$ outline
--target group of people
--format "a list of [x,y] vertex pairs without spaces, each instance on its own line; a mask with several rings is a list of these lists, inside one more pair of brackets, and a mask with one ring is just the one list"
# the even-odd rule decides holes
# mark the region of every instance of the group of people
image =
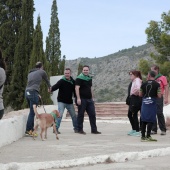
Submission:
[[[32,133],[34,129],[34,118],[35,114],[33,109],[33,105],[38,105],[39,97],[39,90],[42,79],[44,79],[48,87],[48,92],[52,93],[53,91],[58,90],[58,95],[57,99],[58,103],[58,110],[60,114],[60,116],[56,121],[56,128],[58,133],[60,134],[59,130],[62,118],[65,108],[67,109],[72,119],[73,126],[75,134],[76,133],[82,134],[86,134],[83,129],[84,115],[85,111],[86,111],[89,117],[91,128],[91,133],[94,134],[100,134],[102,133],[97,130],[96,121],[96,115],[93,97],[92,88],[92,79],[89,75],[89,70],[90,72],[89,66],[85,65],[82,70],[81,74],[77,76],[76,80],[74,80],[71,76],[71,69],[67,67],[64,71],[64,76],[57,82],[52,87],[47,77],[47,73],[43,70],[43,65],[41,62],[37,62],[35,68],[30,71],[28,75],[28,82],[26,87],[25,94],[27,100],[30,108],[30,112],[28,118],[26,126],[26,130],[25,134],[28,136],[32,136]],[[78,108],[78,114],[76,115],[73,103],[73,97],[75,98],[75,102]]]
[[[166,129],[165,120],[163,112],[163,105],[168,103],[168,85],[167,78],[160,73],[159,70],[159,66],[155,65],[153,65],[148,73],[147,80],[143,83],[142,78],[140,71],[134,70],[130,71],[129,73],[131,81],[128,88],[128,96],[126,100],[126,104],[129,105],[128,113],[128,117],[132,128],[132,130],[128,132],[128,135],[133,136],[141,136],[141,141],[156,141],[158,140],[152,138],[150,134],[157,134],[157,118],[158,120],[158,124],[161,131],[160,135],[166,135]],[[140,110],[140,122],[138,118],[138,113]],[[140,132],[141,129],[141,134]]]
[[[91,129],[91,134],[102,134],[97,130],[96,121],[96,116],[93,93],[92,86],[92,79],[89,75],[90,68],[87,65],[83,66],[82,73],[77,76],[75,81],[71,76],[71,69],[67,67],[64,71],[64,76],[57,82],[52,87],[49,81],[47,74],[43,69],[43,65],[41,62],[37,62],[34,69],[30,70],[28,74],[28,80],[27,85],[25,91],[25,96],[27,100],[30,110],[27,121],[25,136],[31,136],[34,129],[34,118],[35,114],[34,112],[33,105],[38,105],[40,96],[39,93],[41,81],[44,80],[48,87],[48,92],[51,93],[56,90],[59,90],[57,99],[58,103],[58,109],[60,116],[56,121],[56,127],[58,134],[63,114],[66,108],[71,116],[74,132],[77,133],[86,135],[83,128],[84,117],[84,113],[87,112],[89,118]],[[132,130],[128,132],[128,135],[135,136],[141,136],[141,141],[158,141],[152,138],[150,134],[157,134],[157,121],[158,119],[158,124],[161,131],[161,135],[166,135],[166,130],[165,119],[163,113],[163,105],[168,103],[168,85],[167,78],[160,73],[158,65],[153,65],[147,76],[147,81],[143,82],[142,80],[141,71],[133,70],[129,72],[130,77],[131,81],[128,88],[128,96],[126,100],[126,104],[129,105],[128,113],[128,117],[132,128]],[[2,96],[4,85],[6,78],[6,65],[4,60],[2,56],[2,52],[0,50],[0,120],[3,116],[4,112],[3,98]],[[78,109],[78,114],[76,114],[73,102],[73,96]],[[140,120],[139,122],[138,115],[139,110],[140,112]]]

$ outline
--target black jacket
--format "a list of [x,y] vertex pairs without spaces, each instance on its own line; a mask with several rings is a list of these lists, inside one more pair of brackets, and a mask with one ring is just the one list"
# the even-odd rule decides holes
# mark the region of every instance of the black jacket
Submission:
[[71,79],[72,83],[64,80],[65,79],[60,79],[56,84],[52,86],[52,91],[54,91],[58,89],[59,89],[58,93],[58,97],[57,98],[58,102],[62,102],[68,104],[72,104],[73,102],[72,97],[73,99],[73,95],[75,98],[75,82],[73,78],[71,76]]

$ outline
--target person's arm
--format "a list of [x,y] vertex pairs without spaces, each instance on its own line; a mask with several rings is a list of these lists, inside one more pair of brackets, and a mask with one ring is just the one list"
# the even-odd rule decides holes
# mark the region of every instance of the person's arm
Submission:
[[[136,79],[136,81],[132,83],[132,86],[131,95],[139,95],[139,93],[141,85],[142,84],[140,79]],[[133,85],[133,83],[134,83],[134,84]]]
[[143,94],[142,89],[140,89],[139,94],[140,97],[143,97]]
[[95,100],[94,95],[93,88],[91,86],[91,91],[93,102]]
[[77,104],[80,105],[81,105],[80,93],[79,92],[80,87],[81,86],[77,85],[76,84],[75,89],[77,100]]
[[61,78],[57,83],[50,88],[50,92],[52,92],[58,89],[60,88],[58,87],[60,87],[62,83]]
[[43,72],[42,77],[43,79],[46,83],[48,87],[49,90],[51,87],[51,85],[46,72],[43,70],[42,69]]
[[168,104],[168,98],[169,90],[169,86],[168,83],[165,87],[164,85],[165,90],[165,94],[164,101],[165,104]]
[[157,91],[157,97],[160,98],[162,97],[160,86],[160,84]]

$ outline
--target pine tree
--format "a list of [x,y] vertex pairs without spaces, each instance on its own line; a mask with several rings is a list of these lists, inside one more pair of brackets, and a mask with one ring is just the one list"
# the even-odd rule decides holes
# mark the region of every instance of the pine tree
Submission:
[[[40,16],[38,16],[37,20],[37,24],[34,31],[33,38],[33,48],[30,60],[30,64],[29,67],[30,69],[34,68],[37,61],[41,61],[43,64],[44,69],[48,74],[48,68],[47,61],[45,57],[45,55],[43,49],[43,35],[41,27],[41,23]],[[42,98],[43,102],[43,104],[52,104],[52,100],[50,99],[50,95],[48,91],[47,90],[47,86],[45,82],[42,82],[41,86],[40,87],[40,94]]]
[[162,21],[153,21],[153,20],[149,22],[149,26],[145,31],[147,35],[147,42],[153,44],[155,48],[159,54],[155,55],[156,54],[151,53],[151,56],[160,67],[160,69],[161,73],[167,76],[170,82],[170,74],[168,70],[169,70],[170,63],[169,59],[170,53],[170,33],[169,35],[170,29],[170,11],[167,13],[162,13],[161,17]]
[[58,18],[57,5],[56,0],[53,0],[53,2],[51,12],[51,22],[49,31],[48,36],[46,39],[46,52],[45,52],[47,60],[49,61],[49,65],[51,74],[51,76],[59,75],[60,74],[59,67],[61,59],[61,55],[60,46],[61,48],[60,39],[59,22]]
[[4,101],[5,105],[9,104],[9,102],[7,98],[8,97],[9,87],[11,83],[12,77],[12,70],[14,62],[14,55],[17,42],[18,44],[19,34],[19,29],[21,26],[21,14],[22,4],[22,0],[12,0],[14,1],[8,0],[0,0],[0,24],[0,47],[2,50],[3,55],[5,58],[5,59],[7,66],[7,77],[5,85],[4,94]]
[[9,89],[10,87],[10,91],[8,96],[8,100],[11,107],[16,110],[20,109],[23,107],[24,99],[24,94],[27,80],[28,68],[30,58],[30,54],[32,49],[32,45],[33,25],[33,12],[34,10],[33,5],[33,0],[23,0],[22,3],[22,19],[21,23],[19,39],[15,49],[13,71],[12,79]]

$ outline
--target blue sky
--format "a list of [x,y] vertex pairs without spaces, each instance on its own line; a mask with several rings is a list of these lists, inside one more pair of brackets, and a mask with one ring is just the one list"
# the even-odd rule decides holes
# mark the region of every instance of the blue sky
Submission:
[[[62,56],[66,54],[66,59],[69,60],[76,59],[80,57],[89,57],[87,58],[102,57],[114,53],[120,50],[134,46],[142,45],[146,43],[146,37],[145,30],[148,26],[149,21],[153,20],[157,21],[161,21],[161,14],[170,10],[170,0],[128,0],[130,1],[122,0],[57,0],[58,13],[60,33],[61,46],[61,50]],[[37,22],[37,17],[40,13],[42,30],[43,30],[44,47],[45,49],[45,39],[48,34],[50,22],[51,14],[51,8],[53,0],[34,0],[35,6],[34,6],[36,10],[34,14],[34,26]]]

